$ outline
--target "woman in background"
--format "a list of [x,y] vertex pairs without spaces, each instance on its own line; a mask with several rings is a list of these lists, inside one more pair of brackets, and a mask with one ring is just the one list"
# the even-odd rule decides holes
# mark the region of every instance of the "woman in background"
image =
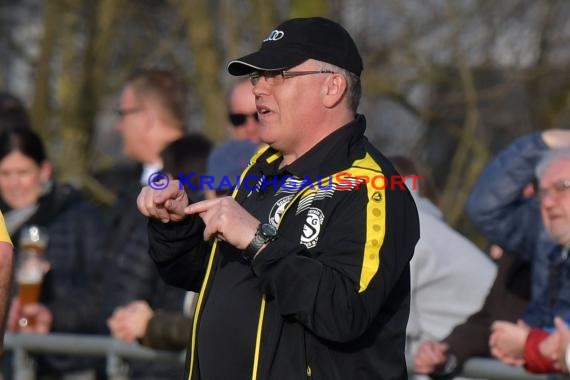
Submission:
[[[43,144],[38,135],[29,128],[12,128],[0,131],[0,200],[8,231],[14,243],[17,261],[19,253],[18,244],[22,231],[32,225],[38,226],[47,232],[48,241],[43,257],[50,267],[43,281],[39,302],[22,306],[16,295],[13,299],[8,322],[8,331],[38,334],[47,334],[51,332],[79,333],[84,334],[95,333],[100,323],[97,319],[101,293],[99,288],[102,266],[101,244],[104,238],[101,219],[96,208],[85,200],[79,192],[70,186],[59,184],[52,179],[52,167],[46,156]],[[60,374],[85,368],[86,359],[51,356],[36,357],[38,364],[38,378],[57,379]],[[33,320],[35,323],[23,324],[22,320]],[[13,288],[17,291],[17,283]]]

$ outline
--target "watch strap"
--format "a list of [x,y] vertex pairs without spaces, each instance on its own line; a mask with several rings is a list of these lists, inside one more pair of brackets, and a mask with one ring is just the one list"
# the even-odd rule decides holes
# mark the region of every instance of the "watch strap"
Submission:
[[252,240],[246,248],[242,253],[242,255],[247,261],[251,261],[257,253],[264,245],[269,243],[273,241],[277,238],[277,235],[272,236],[268,236],[263,233],[263,224],[260,223]]

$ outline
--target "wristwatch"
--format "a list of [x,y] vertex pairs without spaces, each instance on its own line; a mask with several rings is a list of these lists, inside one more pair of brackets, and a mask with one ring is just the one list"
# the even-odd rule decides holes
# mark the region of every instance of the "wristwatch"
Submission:
[[243,252],[242,255],[247,261],[251,261],[257,252],[266,244],[270,243],[278,238],[277,230],[273,225],[266,223],[260,223],[254,237],[247,247]]

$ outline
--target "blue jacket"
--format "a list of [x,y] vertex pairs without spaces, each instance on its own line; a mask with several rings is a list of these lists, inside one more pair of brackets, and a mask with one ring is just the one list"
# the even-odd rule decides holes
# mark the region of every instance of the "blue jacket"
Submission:
[[[570,317],[570,263],[560,257],[561,247],[551,240],[546,231],[542,222],[538,200],[535,196],[526,200],[522,195],[523,188],[535,179],[535,168],[543,153],[549,149],[542,139],[540,133],[533,133],[517,139],[489,163],[481,175],[467,201],[467,212],[472,221],[489,240],[521,258],[532,260],[532,300],[523,316],[524,321],[532,326],[551,326],[555,315]],[[549,277],[556,263],[562,263],[562,270],[558,279],[557,291],[549,291]]]

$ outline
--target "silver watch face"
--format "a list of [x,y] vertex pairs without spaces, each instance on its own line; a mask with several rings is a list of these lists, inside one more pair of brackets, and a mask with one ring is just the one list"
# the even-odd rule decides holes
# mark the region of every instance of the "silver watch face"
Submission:
[[275,237],[277,235],[277,231],[274,226],[270,224],[265,223],[261,225],[261,232],[264,237],[271,238]]

